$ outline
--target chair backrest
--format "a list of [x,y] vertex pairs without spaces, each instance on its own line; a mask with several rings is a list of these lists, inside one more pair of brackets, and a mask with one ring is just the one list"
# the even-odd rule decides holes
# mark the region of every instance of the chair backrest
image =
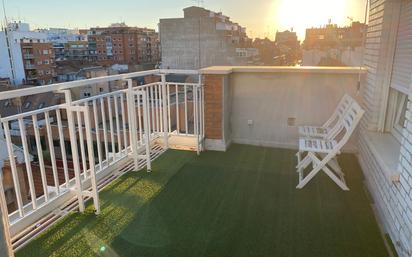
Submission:
[[359,104],[355,101],[354,100],[350,107],[342,118],[342,132],[344,129],[344,134],[338,142],[337,147],[342,148],[348,141],[358,125],[363,116],[365,112]]
[[352,102],[356,101],[350,96],[351,95],[345,94],[340,101],[331,117],[330,118],[323,126],[325,128],[329,128],[334,125],[338,122],[350,107],[352,103]]

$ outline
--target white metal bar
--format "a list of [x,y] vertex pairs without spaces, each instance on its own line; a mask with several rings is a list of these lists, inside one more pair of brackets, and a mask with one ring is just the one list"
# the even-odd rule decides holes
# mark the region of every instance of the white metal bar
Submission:
[[116,127],[117,141],[118,147],[119,159],[121,156],[121,151],[122,147],[121,136],[120,125],[119,116],[118,99],[117,101],[118,95],[115,95],[113,96],[114,100],[115,111]]
[[170,91],[170,86],[171,85],[167,84],[167,104],[168,120],[168,125],[169,133],[171,133],[172,132],[171,127],[171,112],[170,107],[171,109]]
[[27,143],[26,130],[23,119],[22,118],[18,120],[21,137],[22,144],[23,148],[25,164],[26,166],[26,170],[30,192],[32,203],[33,209],[37,209],[37,199],[36,195],[35,188],[32,171],[31,162],[28,145]]
[[150,94],[148,91],[148,95],[147,100],[150,104],[149,114],[150,112],[151,114],[151,119],[149,116],[150,121],[150,125],[151,131],[150,129],[150,134],[156,131],[155,117],[153,95],[153,87],[151,87],[149,88]]
[[9,257],[14,257],[13,249],[11,241],[10,226],[10,222],[9,218],[7,205],[3,183],[3,174],[4,173],[0,172],[0,212],[2,213],[1,217],[3,222],[4,240],[6,241],[6,246],[8,250]]
[[108,140],[107,129],[105,108],[104,98],[101,98],[100,101],[101,108],[101,112],[103,131],[104,142],[105,152],[105,158],[107,165],[108,163],[109,153],[108,148]]
[[177,84],[175,84],[175,88],[176,96],[175,94],[176,100],[176,125],[177,133],[179,136],[180,132],[180,124],[179,120],[180,120],[179,114],[180,110],[179,105],[179,85]]
[[40,168],[41,177],[44,195],[45,197],[45,202],[48,202],[49,198],[49,195],[47,187],[47,179],[45,171],[45,167],[44,162],[43,153],[40,136],[38,123],[37,119],[37,115],[33,115],[32,118],[36,144],[37,150],[38,159]]
[[121,110],[122,123],[123,129],[123,138],[125,147],[125,151],[127,151],[128,144],[127,139],[126,119],[124,103],[124,100],[123,93],[120,94]]
[[95,96],[85,98],[75,101],[72,102],[73,105],[81,105],[83,104],[92,102],[93,100],[97,100],[103,98],[108,97],[119,94],[121,92],[125,92],[125,90],[117,90],[112,92],[101,94],[99,94]]
[[65,138],[62,123],[60,108],[56,110],[56,115],[58,127],[58,131],[59,135],[60,143],[62,157],[64,172],[65,180],[65,184],[66,188],[69,188],[69,180],[68,167],[66,150],[65,145]]
[[188,135],[188,114],[187,93],[187,88],[185,84],[184,87],[184,103],[185,119],[185,134]]
[[150,100],[154,101],[154,102],[155,110],[154,108],[155,116],[156,128],[156,132],[160,132],[159,115],[159,109],[158,92],[158,85],[155,85],[154,88],[154,97],[152,94],[152,99]]
[[[131,142],[130,142],[132,150],[135,170],[138,170],[138,147],[137,142],[138,144],[137,138],[136,121],[135,94],[132,88],[134,82],[130,79],[126,81],[128,86],[127,97],[128,118],[129,122],[129,130],[131,134]],[[140,105],[140,103],[137,104]]]
[[96,100],[93,100],[92,104],[93,108],[93,114],[95,123],[94,126],[95,126],[96,140],[98,156],[99,168],[101,170],[103,169],[102,160],[101,144],[100,137],[100,133],[99,122],[98,118],[97,105]]
[[24,216],[23,204],[20,185],[19,179],[17,171],[16,163],[13,146],[11,139],[10,132],[8,125],[9,126],[8,122],[4,122],[3,125],[6,141],[8,152],[11,169],[14,188],[17,201],[18,212],[20,217]]
[[150,139],[149,122],[148,124],[149,117],[148,108],[149,108],[147,99],[148,97],[148,91],[146,92],[142,91],[144,92],[143,97],[143,112],[145,136],[145,140],[146,158],[147,172],[151,172],[151,167],[150,148]]
[[[162,94],[162,103],[163,123],[163,128],[162,126],[164,137],[164,143],[165,149],[168,149],[169,147],[168,136],[169,138],[168,129],[168,109],[167,98],[166,93],[167,95],[166,80],[166,76],[164,75],[161,76],[162,83],[161,87],[162,91],[161,96]],[[170,119],[170,114],[169,117]]]
[[88,79],[55,84],[26,88],[4,92],[0,92],[0,100],[10,99],[25,96],[32,95],[49,92],[59,91],[90,85],[95,85],[100,83],[113,81],[120,80],[124,80],[133,78],[142,77],[149,75],[172,74],[198,75],[200,71],[194,70],[176,70],[163,69],[159,70],[152,70],[136,72],[125,74],[107,76],[99,77]]
[[116,155],[115,140],[114,133],[113,116],[111,102],[111,97],[107,97],[108,106],[109,120],[110,133],[111,141],[112,150],[113,160],[114,162]]
[[[6,117],[1,118],[1,122],[12,121],[17,120],[20,118],[25,118],[34,115],[38,114],[42,114],[47,111],[53,111],[62,107],[64,106],[62,105],[57,105],[49,107],[48,107],[41,109],[39,109],[32,111],[21,113],[14,115]],[[13,92],[11,91],[6,91],[9,92]],[[1,91],[0,93],[1,95]]]
[[80,111],[76,111],[77,121],[78,125],[79,139],[81,154],[82,161],[82,165],[83,171],[86,177],[87,166],[87,163],[84,144],[85,144],[83,133],[82,114]]
[[58,178],[58,174],[57,169],[55,152],[52,134],[52,129],[51,129],[49,112],[45,112],[45,119],[47,134],[48,141],[49,147],[49,151],[51,159],[52,169],[54,182],[56,189],[57,194],[60,194],[60,187]]
[[196,147],[197,155],[201,154],[200,153],[199,142],[198,123],[198,89],[194,87],[193,90],[193,100],[194,124],[194,134],[196,137]]
[[91,123],[89,111],[89,107],[87,106],[85,111],[84,114],[85,120],[86,136],[88,153],[90,176],[92,188],[92,195],[94,206],[95,206],[96,214],[99,214],[100,212],[99,196],[98,193],[96,175],[95,167],[94,150],[92,137],[91,130]]
[[[148,71],[144,71],[125,74],[98,77],[89,79],[73,81],[69,82],[46,85],[20,89],[0,93],[0,100],[10,99],[25,96],[39,94],[48,92],[59,91],[80,87],[84,86],[93,85],[101,83],[119,80],[124,80],[130,78],[140,77],[157,74],[161,71],[158,70],[150,70]],[[186,71],[188,72],[184,74],[189,74],[190,71]]]
[[158,85],[158,104],[159,108],[158,108],[160,124],[160,132],[163,133],[164,133],[165,129],[164,131],[163,120],[164,122],[163,115],[163,83],[162,83]]
[[[142,119],[142,115],[141,104],[142,100],[141,99],[141,95],[137,95],[138,118],[139,134],[139,141],[141,146],[143,143],[143,134]],[[144,90],[141,92],[145,92]],[[135,101],[135,98],[134,99]]]
[[75,121],[72,109],[71,111],[72,106],[70,106],[72,101],[71,96],[71,92],[68,90],[64,91],[65,95],[65,100],[67,104],[67,109],[66,109],[69,128],[70,140],[72,152],[72,156],[75,176],[76,192],[78,200],[79,208],[79,212],[84,212],[85,207],[84,204],[84,200],[82,191],[82,184],[80,174],[80,164],[78,152],[77,137]]

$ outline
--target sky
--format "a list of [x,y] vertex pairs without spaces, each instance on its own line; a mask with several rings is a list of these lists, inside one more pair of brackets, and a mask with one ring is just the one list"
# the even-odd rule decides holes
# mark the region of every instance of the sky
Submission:
[[183,16],[183,8],[194,5],[200,5],[210,10],[222,12],[234,21],[247,28],[248,35],[253,38],[258,37],[267,37],[274,39],[275,32],[293,28],[297,32],[300,39],[304,39],[304,35],[306,27],[315,27],[327,24],[329,19],[340,25],[349,25],[351,19],[363,22],[366,4],[366,0],[202,0],[119,0],[115,1],[109,0],[4,0],[8,18],[14,20],[19,20],[30,23],[32,29],[39,28],[59,27],[70,28],[87,28],[97,26],[106,26],[116,22],[124,22],[128,25],[152,28],[156,29],[160,18],[174,18]]

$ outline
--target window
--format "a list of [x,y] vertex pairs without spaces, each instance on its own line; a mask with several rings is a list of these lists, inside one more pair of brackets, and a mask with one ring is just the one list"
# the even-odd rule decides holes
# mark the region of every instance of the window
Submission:
[[49,53],[49,50],[43,50],[43,54],[46,55],[50,54]]
[[24,106],[25,109],[28,109],[30,107],[31,103],[32,102],[26,102]]
[[410,10],[412,10],[412,2],[407,0],[401,0],[401,9],[397,31],[392,71],[390,74],[391,78],[385,123],[385,131],[390,133],[400,142],[402,141],[403,133],[405,126],[407,105],[408,101],[408,95],[411,89],[411,82],[410,71],[412,67],[412,59],[408,58],[412,53],[412,46],[410,43],[412,39],[412,35],[410,32],[412,28],[412,15],[410,15]]
[[45,104],[44,102],[42,103],[40,103],[38,108],[40,109],[44,108]]
[[391,88],[390,92],[387,115],[386,128],[386,132],[390,132],[400,143],[402,138],[403,130],[405,128],[406,114],[408,99],[407,95],[401,92]]
[[325,39],[325,36],[324,35],[320,35],[319,34],[318,39],[323,40]]

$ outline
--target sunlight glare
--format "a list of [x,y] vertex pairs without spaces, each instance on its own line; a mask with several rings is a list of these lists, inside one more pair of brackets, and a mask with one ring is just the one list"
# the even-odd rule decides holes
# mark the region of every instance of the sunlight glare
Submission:
[[345,0],[280,0],[273,16],[275,17],[275,22],[278,26],[279,30],[291,29],[292,27],[296,31],[301,38],[305,36],[305,29],[309,27],[316,27],[327,24],[329,19],[334,23],[342,25],[343,24],[347,24],[348,20],[347,13],[347,1]]

